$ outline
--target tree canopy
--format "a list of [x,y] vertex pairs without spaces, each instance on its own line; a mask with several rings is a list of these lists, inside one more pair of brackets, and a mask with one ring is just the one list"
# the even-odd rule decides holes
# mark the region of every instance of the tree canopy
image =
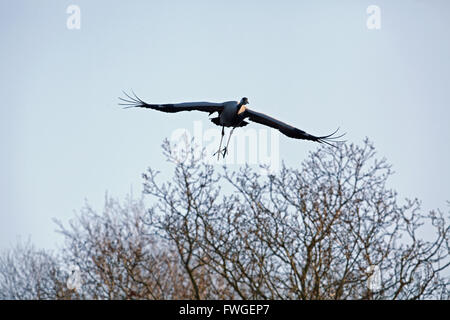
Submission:
[[[137,200],[130,197],[122,202],[107,196],[103,212],[97,212],[88,205],[67,225],[57,221],[58,230],[65,238],[64,246],[56,252],[35,249],[30,243],[11,249],[0,256],[0,298],[15,299],[356,299],[449,299],[449,291],[449,216],[438,210],[424,213],[417,199],[400,201],[396,192],[386,185],[393,172],[386,159],[379,159],[371,142],[366,139],[362,145],[348,144],[335,149],[325,145],[310,153],[298,168],[282,167],[279,172],[264,174],[258,169],[246,165],[235,171],[225,168],[221,170],[203,161],[191,147],[182,162],[167,141],[163,145],[164,154],[174,167],[173,178],[160,183],[157,170],[150,168],[143,174],[144,185],[143,198]],[[73,275],[74,265],[81,284],[77,289],[67,285]],[[434,239],[426,239],[421,228],[425,225],[433,230]]]

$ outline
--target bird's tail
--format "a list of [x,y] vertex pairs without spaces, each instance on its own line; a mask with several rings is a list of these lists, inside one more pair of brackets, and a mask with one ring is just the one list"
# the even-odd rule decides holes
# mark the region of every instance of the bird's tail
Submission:
[[[216,117],[214,118],[210,118],[211,122],[212,122],[218,126],[223,126],[220,123],[220,117]],[[245,121],[241,121],[236,127],[243,127],[249,124],[249,123]]]

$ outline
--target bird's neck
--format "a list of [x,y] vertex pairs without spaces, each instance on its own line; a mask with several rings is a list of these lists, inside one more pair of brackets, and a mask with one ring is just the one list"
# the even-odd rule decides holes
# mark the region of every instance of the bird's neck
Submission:
[[239,115],[245,112],[246,109],[245,105],[242,104],[238,104],[237,113]]

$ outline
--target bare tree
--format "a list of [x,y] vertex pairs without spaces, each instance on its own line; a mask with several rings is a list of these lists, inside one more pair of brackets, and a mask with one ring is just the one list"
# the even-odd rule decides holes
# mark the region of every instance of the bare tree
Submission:
[[[87,205],[68,226],[56,221],[66,242],[57,256],[33,249],[14,249],[0,257],[0,297],[15,299],[304,299],[449,299],[449,234],[449,218],[439,210],[423,213],[418,200],[399,201],[396,192],[386,186],[392,171],[386,159],[377,159],[373,145],[367,139],[362,146],[351,144],[335,149],[325,146],[310,154],[299,168],[282,167],[276,174],[261,174],[261,169],[244,166],[239,171],[218,170],[205,162],[192,145],[180,153],[167,142],[162,145],[165,155],[175,168],[171,181],[158,182],[158,172],[149,168],[144,175],[144,199],[152,203],[148,208],[142,200],[127,199],[123,204],[106,196],[104,211],[99,213]],[[71,266],[77,266],[82,284],[78,289],[66,288]],[[426,239],[423,226],[433,231],[433,239]]]
[[60,270],[60,261],[50,252],[43,250],[38,250],[28,241],[23,243],[19,242],[15,247],[3,253],[0,257],[0,299],[62,299],[65,295],[65,291],[64,272]]
[[180,287],[186,282],[185,274],[179,270],[178,260],[171,247],[166,243],[158,238],[153,229],[142,222],[146,211],[142,200],[137,201],[130,198],[122,205],[116,200],[106,197],[104,210],[100,215],[87,204],[80,215],[66,227],[60,222],[56,221],[59,227],[59,231],[65,236],[66,242],[64,252],[65,261],[78,268],[82,283],[81,298],[96,299],[175,299],[190,298],[185,295],[186,290]]
[[[386,183],[393,171],[385,159],[376,159],[373,145],[367,139],[362,147],[351,144],[337,149],[325,147],[311,153],[300,169],[282,168],[277,175],[263,176],[247,165],[237,172],[226,171],[221,176],[212,167],[195,158],[194,149],[187,153],[188,158],[180,161],[168,143],[163,146],[168,159],[176,164],[173,181],[161,184],[156,181],[156,171],[149,169],[145,176],[145,193],[157,199],[157,203],[150,212],[151,224],[159,229],[164,238],[174,244],[191,282],[193,294],[196,298],[214,297],[222,290],[224,282],[230,290],[226,296],[248,299],[409,299],[449,297],[449,278],[442,277],[442,271],[449,266],[449,226],[440,210],[422,215],[418,200],[408,200],[403,204],[398,203],[396,192],[387,188]],[[424,241],[420,235],[420,228],[425,222],[434,227],[436,238],[432,241]],[[199,270],[209,270],[210,289],[202,294],[199,289]],[[379,270],[378,286],[371,288],[367,285],[372,270]],[[227,194],[219,191],[226,181],[234,190]]]

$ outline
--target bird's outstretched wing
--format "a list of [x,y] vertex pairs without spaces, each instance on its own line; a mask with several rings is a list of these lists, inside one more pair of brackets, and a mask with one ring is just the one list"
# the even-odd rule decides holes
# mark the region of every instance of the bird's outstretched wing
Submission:
[[173,103],[175,104],[151,104],[147,103],[142,100],[133,92],[133,96],[130,95],[124,92],[126,98],[118,97],[121,101],[120,105],[125,106],[125,108],[132,108],[136,107],[153,109],[159,111],[171,113],[183,111],[194,111],[192,110],[207,112],[211,113],[216,112],[221,112],[224,107],[223,103],[199,102]]
[[344,141],[340,141],[336,139],[339,139],[346,134],[342,134],[336,137],[335,135],[339,129],[331,134],[324,136],[316,136],[309,134],[304,131],[289,125],[281,121],[271,117],[263,113],[257,112],[246,108],[243,115],[251,121],[258,123],[277,129],[282,133],[287,136],[292,138],[299,139],[308,140],[327,144],[334,147],[336,146],[330,143],[331,142],[339,143]]

